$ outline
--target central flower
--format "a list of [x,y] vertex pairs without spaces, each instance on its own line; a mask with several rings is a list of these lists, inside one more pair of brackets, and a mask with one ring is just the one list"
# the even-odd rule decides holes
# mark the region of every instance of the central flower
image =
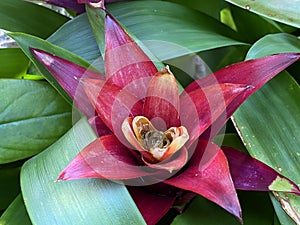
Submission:
[[143,116],[137,116],[132,119],[128,118],[123,122],[122,126],[122,130],[126,138],[130,144],[140,151],[143,156],[143,159],[151,163],[160,162],[167,159],[171,156],[176,152],[182,148],[189,138],[188,131],[184,126],[176,127],[172,127],[165,131],[157,130],[147,118]]

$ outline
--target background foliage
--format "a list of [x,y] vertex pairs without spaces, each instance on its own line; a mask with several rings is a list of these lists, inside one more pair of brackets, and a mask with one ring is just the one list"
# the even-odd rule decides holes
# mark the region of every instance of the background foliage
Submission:
[[[0,0],[0,28],[12,32],[8,34],[15,39],[21,48],[0,48],[0,209],[3,213],[0,219],[0,225],[35,224],[39,225],[56,224],[98,224],[99,220],[106,224],[114,224],[118,221],[123,224],[144,224],[143,220],[125,187],[111,182],[90,179],[64,183],[55,181],[59,173],[83,146],[93,140],[95,136],[85,119],[81,119],[72,127],[72,108],[67,97],[58,86],[30,53],[29,46],[49,51],[86,67],[92,62],[94,68],[103,71],[103,65],[94,35],[87,15],[68,11],[73,19],[43,6],[20,0]],[[125,1],[107,5],[108,10],[156,56],[160,60],[166,63],[180,65],[180,69],[172,68],[179,81],[185,87],[192,79],[186,74],[203,75],[220,68],[235,62],[283,52],[300,52],[300,1],[209,0],[193,0],[141,1]],[[253,156],[269,165],[300,185],[299,163],[300,159],[299,145],[300,127],[299,81],[300,65],[296,63],[266,85],[243,104],[228,123],[224,141],[225,145],[244,147]],[[300,197],[282,194],[276,198],[271,194],[262,193],[239,192],[243,209],[245,225],[258,224],[300,224]],[[239,224],[233,217],[212,203],[198,196],[180,216],[172,211],[160,222],[176,224]],[[280,205],[283,201],[288,202],[291,207],[287,214]],[[199,55],[208,67],[194,60]]]

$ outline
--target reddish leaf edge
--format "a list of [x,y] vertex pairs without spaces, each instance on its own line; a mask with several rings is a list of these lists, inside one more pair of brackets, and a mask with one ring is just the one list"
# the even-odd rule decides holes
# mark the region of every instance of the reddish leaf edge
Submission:
[[245,153],[230,147],[223,146],[222,149],[226,156],[228,160],[230,171],[232,177],[234,182],[235,188],[239,190],[252,191],[273,191],[289,193],[294,194],[300,196],[300,190],[297,184],[280,174],[275,170],[269,166]]

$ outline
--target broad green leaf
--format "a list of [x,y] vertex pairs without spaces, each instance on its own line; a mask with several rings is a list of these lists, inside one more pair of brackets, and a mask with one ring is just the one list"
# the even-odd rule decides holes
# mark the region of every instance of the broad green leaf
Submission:
[[69,19],[57,13],[52,10],[46,8],[35,4],[20,0],[13,0],[15,1],[7,0],[0,0],[0,28],[10,31],[14,31],[23,32],[45,38],[51,34],[57,29],[64,23]]
[[[142,41],[161,61],[187,54],[187,50],[193,52],[197,52],[210,49],[232,45],[245,44],[234,39],[237,38],[237,34],[219,21],[197,11],[184,7],[180,5],[168,2],[150,1],[139,1],[137,2],[129,2],[109,5],[108,8],[113,15]],[[156,23],[155,21],[160,21]]]
[[0,171],[0,210],[6,209],[9,205],[20,192],[19,179],[20,168],[1,168]]
[[[197,196],[188,207],[186,211],[182,214],[176,217],[171,225],[221,225],[239,225],[240,223],[231,215],[219,207],[203,197]],[[239,196],[243,210],[243,225],[273,225],[273,211],[271,203],[266,193],[252,192],[240,192]]]
[[[136,1],[134,2],[125,2],[112,4],[107,6],[109,11],[132,33],[147,46],[149,50],[161,61],[196,52],[225,46],[236,45],[242,45],[246,44],[235,40],[237,34],[220,22],[208,16],[196,11],[173,3],[156,1]],[[69,22],[48,39],[51,42],[77,54],[91,62],[97,59],[96,65],[98,69],[100,54],[92,31],[85,13]]]
[[[300,134],[300,108],[298,102],[300,91],[300,87],[289,74],[285,73],[277,77],[267,84],[260,90],[252,96],[237,110],[233,117],[240,134],[248,150],[253,156],[269,165],[298,184],[300,183],[300,177],[296,170],[299,170],[299,159],[300,155],[298,149],[300,142],[297,138]],[[273,34],[265,37],[256,42],[249,51],[247,55],[247,59],[262,57],[271,54],[282,52],[300,52],[299,40],[292,35],[284,34]],[[291,208],[295,210],[297,215],[300,215],[299,207],[300,201],[300,197],[291,195],[282,196],[283,200],[287,196],[294,200],[289,202]],[[281,223],[289,224],[290,219],[283,215],[287,215],[282,212],[282,208],[277,205],[276,210],[279,219]]]
[[123,185],[100,179],[86,179],[61,182],[55,182],[59,174],[76,155],[81,149],[95,139],[96,137],[91,128],[85,119],[81,119],[68,133],[42,153],[27,161],[24,165],[21,172],[21,182],[22,192],[27,209],[33,224],[40,225],[71,225],[112,224],[145,224],[131,197]]
[[264,37],[259,40],[250,48],[246,58],[249,59],[261,57],[277,53],[296,52],[300,52],[300,40],[296,36],[284,33],[281,33],[277,34],[271,34]]
[[[95,61],[100,57],[100,53],[96,43],[96,41],[92,31],[86,14],[82,14],[66,23],[61,27],[53,34],[47,40],[53,44],[61,47],[79,56],[80,56],[86,60],[91,63],[95,63]],[[95,64],[98,69],[103,72],[103,64],[102,59],[100,61],[102,64],[99,65]]]
[[37,48],[61,57],[78,64],[84,67],[89,67],[93,69],[88,62],[83,59],[79,56],[75,54],[41,39],[34,36],[29,35],[22,33],[17,33],[9,33],[9,36],[13,38],[19,45],[23,51],[27,56],[34,64],[40,71],[43,74],[50,84],[58,90],[68,102],[72,103],[72,101],[70,97],[57,82],[54,78],[44,67],[33,55],[29,48]]
[[26,56],[20,49],[14,48],[7,48],[3,49],[0,49],[0,78],[14,78],[19,77],[25,74],[27,68],[29,63],[29,59]]
[[2,99],[0,102],[0,135],[1,139],[0,144],[0,164],[11,162],[26,158],[38,153],[43,150],[54,142],[71,127],[71,108],[57,92],[46,82],[25,80],[0,79],[0,95]]
[[[300,140],[297,138],[300,134],[300,108],[298,103],[300,92],[300,88],[296,82],[286,73],[274,78],[246,101],[235,113],[233,117],[240,134],[247,148],[251,155],[269,165],[285,176],[289,178],[296,183],[300,184],[300,176],[299,163],[300,157],[299,150]],[[293,207],[297,209],[300,202],[300,196],[295,199]],[[300,215],[299,208],[296,214]],[[290,198],[295,197],[289,194]]]
[[300,10],[300,6],[299,1],[295,1],[291,0],[287,1],[277,0],[271,0],[273,1],[267,0],[252,1],[248,0],[226,0],[226,1],[239,6],[245,9],[274,20],[293,26],[300,28],[300,16],[299,12]]
[[19,194],[12,203],[7,209],[4,213],[0,218],[0,225],[30,225],[32,224],[27,213],[21,194]]

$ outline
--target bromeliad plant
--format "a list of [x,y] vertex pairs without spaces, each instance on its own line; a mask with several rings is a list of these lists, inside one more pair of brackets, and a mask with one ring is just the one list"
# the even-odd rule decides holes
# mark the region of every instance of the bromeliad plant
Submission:
[[100,8],[105,14],[105,52],[104,56],[105,68],[105,76],[42,50],[31,48],[32,53],[54,77],[70,96],[79,110],[85,114],[98,135],[97,139],[84,148],[68,166],[60,174],[58,180],[66,180],[86,178],[96,178],[107,179],[126,184],[137,206],[148,224],[154,224],[166,214],[171,207],[179,202],[187,203],[197,193],[219,205],[235,216],[238,220],[242,221],[241,209],[236,190],[277,191],[292,193],[300,195],[300,191],[296,184],[261,162],[238,150],[227,147],[221,147],[211,142],[235,110],[252,94],[277,74],[296,61],[300,59],[300,53],[285,53],[234,64],[193,82],[180,94],[176,80],[168,66],[160,67],[153,63],[140,47],[113,17],[105,10],[102,2]]

